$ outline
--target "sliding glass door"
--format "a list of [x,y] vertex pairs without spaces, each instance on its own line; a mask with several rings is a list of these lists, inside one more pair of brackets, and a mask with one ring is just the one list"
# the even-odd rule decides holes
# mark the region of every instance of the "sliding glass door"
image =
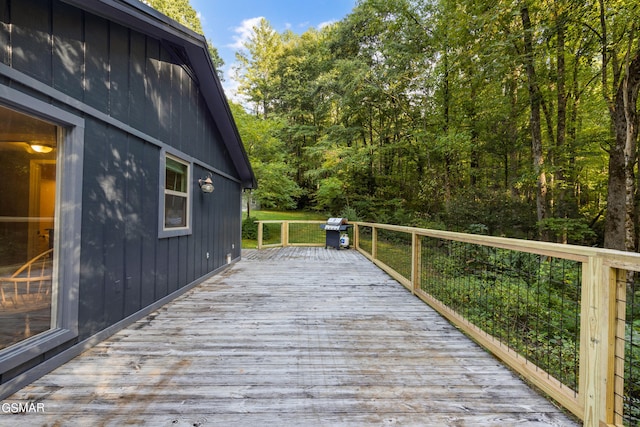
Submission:
[[0,350],[6,348],[52,328],[55,305],[53,296],[56,292],[54,281],[54,246],[56,222],[56,196],[58,181],[58,170],[57,163],[59,130],[57,126],[22,113],[0,106],[0,186]]

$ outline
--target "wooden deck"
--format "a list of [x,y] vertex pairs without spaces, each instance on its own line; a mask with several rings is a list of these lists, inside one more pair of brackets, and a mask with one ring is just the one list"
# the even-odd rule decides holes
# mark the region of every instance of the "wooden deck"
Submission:
[[171,303],[6,399],[3,403],[41,403],[44,412],[13,415],[0,412],[0,425],[97,426],[145,425],[156,426],[380,426],[384,425],[519,426],[575,426],[573,421],[405,289],[355,251],[318,248],[288,248],[243,252],[243,260]]

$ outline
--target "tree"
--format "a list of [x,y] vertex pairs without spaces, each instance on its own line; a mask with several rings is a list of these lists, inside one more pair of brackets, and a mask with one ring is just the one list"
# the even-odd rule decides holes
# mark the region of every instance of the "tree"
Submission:
[[297,199],[302,192],[291,176],[293,171],[292,167],[286,162],[287,156],[281,141],[275,136],[284,124],[274,119],[267,120],[258,118],[246,112],[241,106],[231,103],[231,109],[240,134],[244,143],[258,182],[258,187],[251,195],[258,200],[261,205],[266,208],[289,209],[295,208]]
[[640,88],[640,41],[637,24],[640,14],[638,3],[620,1],[606,2],[599,0],[599,11],[602,71],[601,75],[603,95],[607,103],[615,139],[609,150],[609,176],[604,246],[608,248],[633,251],[637,248],[636,225],[637,218],[636,205],[637,189],[634,174],[637,158],[638,121],[637,108],[638,92]]
[[290,157],[289,164],[295,168],[296,181],[307,195],[312,195],[318,188],[318,181],[326,172],[322,167],[322,156],[317,156],[308,149],[319,144],[326,127],[331,108],[329,101],[330,94],[329,81],[322,76],[330,66],[331,62],[325,40],[327,36],[325,30],[310,29],[300,35],[287,31],[282,36],[282,48],[276,62],[275,73],[278,77],[274,94],[278,101],[274,104],[273,113],[288,124],[278,135],[285,143]]
[[350,148],[344,152],[362,161],[352,169],[350,189],[354,198],[362,198],[361,209],[371,209],[372,201],[399,200],[401,204],[417,201],[427,161],[429,148],[424,140],[427,123],[432,122],[428,99],[433,95],[435,75],[430,57],[428,25],[423,22],[426,12],[418,2],[400,1],[369,1],[360,3],[349,17],[336,26],[330,45],[336,62],[333,69],[336,79],[333,102],[338,106],[337,126],[343,130],[337,133],[333,127],[330,134],[350,139],[335,141]]
[[[536,204],[537,214],[537,218],[539,223],[547,219],[547,183],[546,174],[544,168],[544,159],[541,126],[541,110],[542,98],[536,73],[533,46],[533,31],[527,3],[524,0],[520,6],[520,15],[523,27],[524,63],[527,77],[530,107],[530,119],[529,124],[531,132],[531,142],[533,162],[533,167],[537,180]],[[549,239],[541,230],[541,237],[545,240]]]
[[238,91],[244,94],[253,105],[255,113],[266,119],[269,117],[274,101],[275,88],[278,84],[278,77],[275,72],[277,61],[282,49],[282,38],[271,26],[268,21],[263,18],[253,29],[254,33],[244,45],[244,50],[236,53],[236,58],[239,64],[236,70],[236,78],[239,82]]
[[[605,80],[615,107],[614,81],[634,88],[634,70],[637,41],[631,37],[637,5],[621,0],[608,4],[606,26],[611,41],[626,35],[627,44],[606,42],[617,50],[606,49],[606,58],[597,53],[602,41],[597,7],[568,0],[501,0],[494,2],[467,0],[362,0],[344,20],[321,30],[277,33],[263,21],[241,55],[242,90],[260,119],[276,120],[279,125],[270,135],[278,140],[287,173],[301,190],[296,206],[338,211],[345,205],[355,209],[361,218],[422,225],[432,223],[462,231],[484,227],[490,232],[521,237],[594,244],[592,229],[601,234],[607,187],[607,164],[615,150],[602,151],[609,138],[610,127],[601,118],[607,111],[602,87]],[[636,92],[627,92],[623,116],[633,118]],[[601,62],[607,66],[606,79],[599,79]],[[274,162],[275,175],[283,175],[280,160]],[[633,148],[630,157],[634,166],[636,156]],[[620,16],[632,17],[622,23]]]

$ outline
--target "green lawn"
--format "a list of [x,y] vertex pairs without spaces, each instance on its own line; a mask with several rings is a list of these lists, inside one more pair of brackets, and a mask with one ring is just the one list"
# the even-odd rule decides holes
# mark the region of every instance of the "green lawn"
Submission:
[[[328,218],[324,215],[316,212],[298,211],[280,211],[258,210],[251,210],[251,216],[260,220],[325,220]],[[246,218],[246,212],[243,212],[243,219]]]

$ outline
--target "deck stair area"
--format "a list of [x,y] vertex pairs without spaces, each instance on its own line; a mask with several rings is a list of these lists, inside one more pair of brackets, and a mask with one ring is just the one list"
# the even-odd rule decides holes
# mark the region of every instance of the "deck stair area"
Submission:
[[415,296],[355,250],[337,250],[314,247],[289,247],[285,248],[243,251],[243,259],[159,310],[95,346],[2,402],[41,403],[44,411],[25,414],[0,414],[0,425],[41,425],[264,426],[381,426],[385,425],[446,426],[573,426],[579,424],[538,393]]

